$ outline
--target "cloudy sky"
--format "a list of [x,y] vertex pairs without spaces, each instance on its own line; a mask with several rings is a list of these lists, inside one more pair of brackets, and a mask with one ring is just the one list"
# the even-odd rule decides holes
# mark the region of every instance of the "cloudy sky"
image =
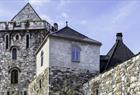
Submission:
[[29,2],[40,16],[41,18],[46,20],[52,24],[56,22],[59,24],[59,28],[61,28],[65,26],[65,22],[68,21],[69,26],[82,33],[91,38],[95,39],[99,41],[103,44],[101,48],[101,54],[106,54],[115,42],[116,37],[115,36],[117,32],[122,32],[123,34],[124,43],[136,54],[140,51],[140,22],[140,1],[138,0],[0,0],[0,21],[8,21],[12,19],[25,5],[25,4]]

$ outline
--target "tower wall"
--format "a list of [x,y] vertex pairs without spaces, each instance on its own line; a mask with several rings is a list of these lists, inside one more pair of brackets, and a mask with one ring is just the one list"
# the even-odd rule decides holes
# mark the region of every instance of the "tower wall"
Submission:
[[[35,76],[36,71],[35,56],[35,52],[38,47],[45,37],[47,35],[48,31],[44,29],[45,30],[40,29],[36,30],[32,30],[26,29],[22,30],[18,29],[20,30],[4,30],[0,31],[0,95],[9,95],[6,93],[9,93],[13,95],[23,95],[23,93],[26,93],[27,87],[30,82],[31,81],[32,81],[34,74]],[[14,68],[18,69],[18,83],[16,84],[11,84],[11,70]],[[12,59],[12,49],[15,48],[16,48],[17,52],[17,58],[16,60]],[[26,48],[26,35],[29,35],[29,48]],[[6,50],[6,40],[5,38],[7,34],[9,38],[9,42],[8,44],[9,46]],[[16,38],[17,34],[18,36],[18,41]]]

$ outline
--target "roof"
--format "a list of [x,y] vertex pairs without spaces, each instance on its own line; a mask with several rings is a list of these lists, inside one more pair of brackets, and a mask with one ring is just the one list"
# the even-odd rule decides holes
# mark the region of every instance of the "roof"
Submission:
[[46,37],[37,50],[35,54],[37,54],[40,50],[42,47],[46,42],[49,36],[56,37],[58,37],[66,39],[74,40],[78,41],[87,42],[98,45],[99,45],[100,47],[101,43],[95,40],[91,39],[86,36],[82,34],[67,26],[63,28],[56,32],[50,32]]
[[101,45],[101,43],[84,35],[71,28],[67,26],[54,33],[50,34],[50,36],[59,37],[68,39],[80,41],[87,42],[99,45]]
[[30,4],[31,3],[27,3],[23,8],[20,12],[19,10],[19,13],[14,17],[13,17],[11,21],[20,21],[18,22],[22,21],[26,21],[28,20],[35,21],[40,21],[41,19],[39,16]]
[[124,44],[121,36],[117,36],[116,42],[107,54],[107,55],[105,56],[109,58],[104,61],[103,57],[101,62],[102,67],[101,65],[102,69],[101,67],[102,70],[101,71],[107,70],[114,67],[119,64],[133,57],[134,55],[134,53]]

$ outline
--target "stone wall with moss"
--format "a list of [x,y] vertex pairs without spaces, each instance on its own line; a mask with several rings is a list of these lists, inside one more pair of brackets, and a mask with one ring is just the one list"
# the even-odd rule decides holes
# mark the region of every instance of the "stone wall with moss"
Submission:
[[47,69],[44,71],[45,72],[34,78],[34,80],[29,84],[28,91],[28,95],[50,95],[48,94],[49,92],[49,75],[48,77],[49,73],[49,70]]
[[85,95],[140,95],[140,55],[138,55],[129,60],[104,73],[97,76],[88,82],[89,83],[84,84],[84,87]]

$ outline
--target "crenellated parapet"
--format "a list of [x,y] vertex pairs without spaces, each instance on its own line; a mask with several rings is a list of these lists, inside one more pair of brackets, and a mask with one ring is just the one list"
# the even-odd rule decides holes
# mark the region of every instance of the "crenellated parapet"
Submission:
[[51,28],[52,30],[52,27],[47,21],[43,20],[41,21],[31,21],[17,22],[11,22],[13,21],[9,22],[0,22],[0,31],[11,30],[23,30],[27,29],[31,30],[34,29],[32,30],[37,29],[45,29],[49,31]]

